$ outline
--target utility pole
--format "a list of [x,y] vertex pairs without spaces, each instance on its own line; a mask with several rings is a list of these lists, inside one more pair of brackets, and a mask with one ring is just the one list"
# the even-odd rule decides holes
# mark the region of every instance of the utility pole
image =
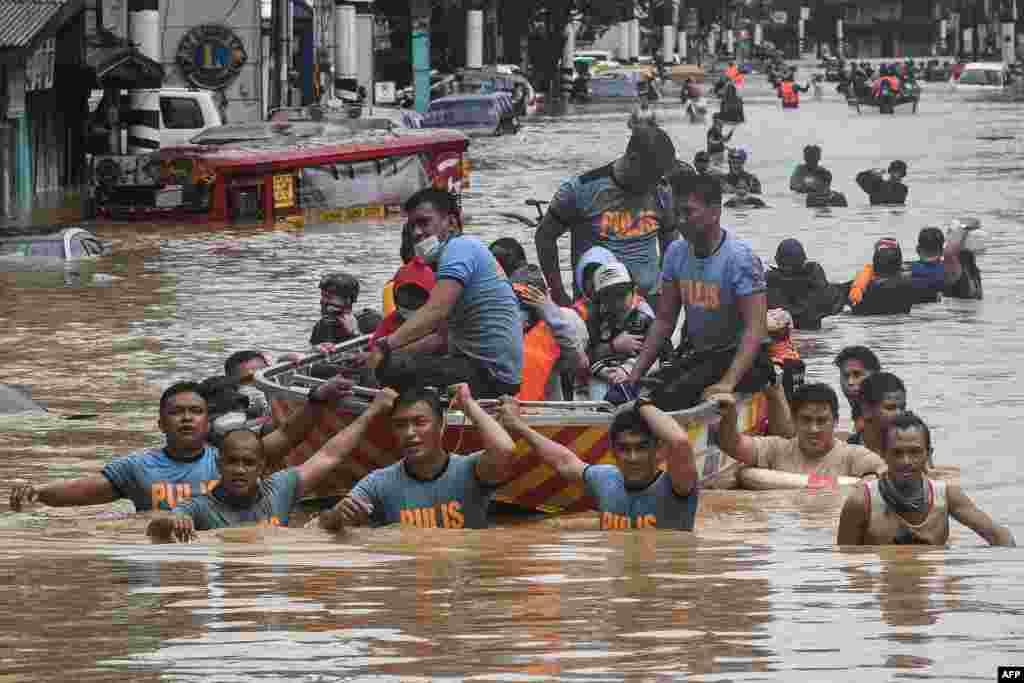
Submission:
[[425,113],[430,101],[430,82],[431,60],[430,41],[431,7],[430,0],[411,0],[410,12],[412,35],[411,43],[416,112]]

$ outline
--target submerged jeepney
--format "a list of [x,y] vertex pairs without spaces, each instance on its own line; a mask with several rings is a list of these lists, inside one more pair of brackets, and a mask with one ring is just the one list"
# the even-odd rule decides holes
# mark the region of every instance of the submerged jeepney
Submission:
[[384,218],[400,212],[400,207],[414,192],[432,185],[460,195],[468,180],[467,137],[457,131],[396,129],[390,125],[355,124],[342,126],[326,123],[284,121],[229,125],[211,129],[193,138],[190,145],[168,147],[141,157],[130,167],[100,163],[92,169],[91,197],[95,215],[103,219],[227,224],[236,222],[273,224],[277,222],[299,220],[313,224]]

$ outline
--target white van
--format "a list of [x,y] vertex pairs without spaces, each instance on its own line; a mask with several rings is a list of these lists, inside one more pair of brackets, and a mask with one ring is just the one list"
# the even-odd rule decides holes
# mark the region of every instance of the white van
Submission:
[[969,63],[964,66],[959,79],[950,79],[951,86],[956,91],[967,92],[1004,89],[1008,82],[1008,66],[1001,62],[978,62],[976,63]]

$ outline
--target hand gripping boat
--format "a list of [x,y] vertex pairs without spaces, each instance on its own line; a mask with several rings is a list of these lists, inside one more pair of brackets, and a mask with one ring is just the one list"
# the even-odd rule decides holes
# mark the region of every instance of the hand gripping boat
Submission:
[[[607,435],[615,406],[602,400],[581,402],[523,402],[524,414],[529,424],[550,438],[565,445],[588,463],[615,463]],[[568,482],[531,452],[525,442],[519,441],[513,477],[497,491],[497,500],[524,508],[548,512],[575,512],[591,509],[591,503],[584,495],[582,484]],[[347,357],[366,346],[367,336],[340,345],[331,353],[315,353],[296,361],[275,365],[257,373],[256,384],[268,395],[276,416],[288,413],[305,400],[309,391],[325,381],[314,377],[310,370],[319,363],[344,364]],[[696,464],[702,486],[707,486],[736,469],[736,463],[715,446],[719,413],[715,404],[705,403],[694,408],[671,414],[685,426],[696,453]],[[331,480],[317,490],[316,495],[336,495],[347,491],[372,470],[390,465],[396,461],[395,444],[387,422],[382,420],[372,424],[367,438],[335,472]],[[304,441],[288,455],[287,464],[293,466],[304,462],[367,407],[375,394],[373,389],[356,387],[350,397],[342,401],[316,425]],[[475,429],[459,410],[446,413],[445,448],[459,453],[470,453],[480,448],[480,441]],[[738,411],[740,427],[745,431],[753,430],[765,413],[765,397],[759,394],[742,398]],[[495,406],[498,401],[480,401],[485,410]]]

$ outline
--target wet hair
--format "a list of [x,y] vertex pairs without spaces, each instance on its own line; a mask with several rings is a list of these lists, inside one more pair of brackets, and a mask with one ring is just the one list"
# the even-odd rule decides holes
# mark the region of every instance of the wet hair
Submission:
[[722,187],[720,181],[714,177],[694,175],[681,177],[679,197],[685,199],[694,195],[699,197],[704,205],[710,207],[720,207],[722,203]]
[[820,160],[822,153],[821,148],[817,145],[808,145],[803,149],[804,158],[806,159],[809,157],[815,157]]
[[525,251],[521,243],[514,238],[508,237],[503,237],[491,243],[489,249],[503,269],[507,276],[512,274],[527,263],[527,259]]
[[833,418],[837,418],[839,414],[839,401],[836,393],[829,385],[822,383],[803,384],[794,391],[790,402],[794,417],[807,404],[828,404],[831,410]]
[[207,402],[207,408],[211,421],[226,413],[236,411],[246,411],[249,406],[249,398],[239,392],[240,382],[235,376],[210,376],[197,385],[199,395]]
[[904,384],[896,375],[886,372],[877,372],[866,379],[861,385],[860,401],[864,404],[880,404],[884,399],[887,394],[898,392],[906,394],[906,389]]
[[194,393],[206,400],[201,391],[198,383],[191,381],[184,381],[173,384],[165,390],[161,396],[159,406],[161,414],[167,409],[169,402],[178,395],[186,393]]
[[905,175],[907,172],[907,165],[904,161],[900,160],[895,160],[890,163],[888,169],[890,173],[896,172],[900,172]]
[[432,187],[427,187],[416,192],[404,203],[402,209],[406,214],[410,213],[425,204],[429,204],[443,214],[448,215],[457,215],[458,211],[458,202],[454,195],[446,190]]
[[926,423],[916,414],[911,411],[905,411],[886,421],[885,425],[881,432],[881,443],[883,451],[887,450],[891,442],[891,431],[905,431],[914,429],[918,429],[924,434],[925,440],[925,448],[928,453],[932,451],[930,430]]
[[941,254],[943,250],[945,238],[941,229],[929,226],[922,229],[919,233],[917,247],[920,251],[930,254]]
[[402,408],[408,407],[420,402],[427,403],[434,415],[440,420],[444,414],[444,407],[442,403],[439,391],[433,387],[419,386],[404,389],[395,400],[392,415]]
[[834,360],[834,365],[841,368],[846,362],[852,360],[859,361],[867,371],[875,373],[879,372],[881,368],[880,362],[876,355],[867,346],[850,346],[841,350]]
[[265,363],[265,358],[261,352],[254,350],[244,350],[233,353],[225,360],[224,367],[225,375],[230,376],[237,375],[239,369],[243,364],[255,359],[263,360]]
[[650,427],[638,410],[634,409],[623,411],[616,414],[609,429],[609,436],[610,442],[613,447],[617,444],[618,440],[622,433],[627,432],[637,433],[653,439],[654,435]]
[[260,435],[247,427],[242,426],[240,427],[234,427],[221,434],[216,435],[215,440],[222,456],[229,438],[236,433],[245,433],[256,439],[260,446],[259,451],[262,456],[264,453]]

